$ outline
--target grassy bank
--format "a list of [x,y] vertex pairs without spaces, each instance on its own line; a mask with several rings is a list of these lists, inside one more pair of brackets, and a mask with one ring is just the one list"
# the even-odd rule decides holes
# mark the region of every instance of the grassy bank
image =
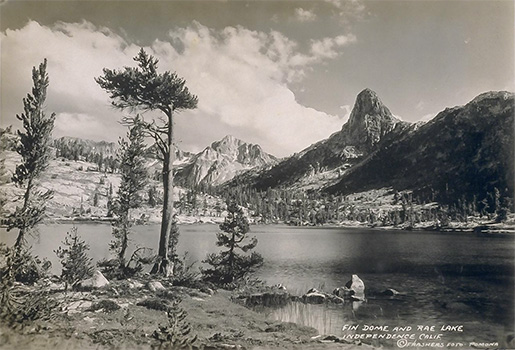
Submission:
[[[57,285],[52,285],[48,298],[57,302],[48,317],[26,324],[22,327],[20,323],[10,326],[3,324],[0,329],[0,348],[5,349],[137,349],[149,349],[166,348],[167,343],[162,343],[157,339],[160,332],[159,327],[167,324],[166,310],[170,308],[175,300],[181,300],[179,306],[188,314],[183,322],[191,327],[189,338],[198,337],[194,344],[198,349],[361,349],[368,347],[354,343],[341,344],[318,337],[315,329],[291,323],[285,323],[269,319],[264,315],[233,301],[236,292],[221,290],[213,291],[207,288],[198,289],[174,286],[168,281],[160,281],[163,287],[156,289],[151,286],[150,275],[136,280],[111,281],[107,286],[89,291],[75,292],[66,292]],[[37,288],[42,287],[25,287],[24,292],[30,295]]]

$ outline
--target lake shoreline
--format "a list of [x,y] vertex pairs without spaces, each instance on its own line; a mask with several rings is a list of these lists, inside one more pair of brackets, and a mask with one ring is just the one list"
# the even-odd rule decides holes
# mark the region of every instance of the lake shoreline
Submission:
[[[434,222],[419,223],[412,227],[405,225],[389,226],[371,225],[367,223],[353,222],[346,221],[339,224],[334,223],[318,225],[290,225],[283,222],[265,223],[257,222],[250,220],[251,226],[266,226],[275,225],[287,227],[310,228],[343,228],[358,229],[362,228],[383,231],[431,232],[452,233],[472,233],[489,236],[500,235],[515,235],[515,222],[512,220],[506,223],[497,223],[491,220],[487,220],[473,223],[451,222],[446,226],[441,226],[437,227]],[[72,218],[64,217],[59,217],[55,218],[48,218],[42,224],[71,224],[75,223],[98,224],[111,224],[114,220],[113,218],[103,217],[76,217]],[[218,225],[223,222],[223,217],[206,217],[180,216],[178,222],[179,225],[195,225],[199,224],[208,225]],[[151,220],[139,224],[146,225],[161,224],[158,220]]]
[[[22,327],[11,328],[0,324],[0,343],[3,349],[20,349],[33,350],[51,347],[56,350],[67,349],[91,349],[104,350],[116,348],[130,350],[135,349],[150,350],[159,347],[160,342],[156,335],[167,320],[164,310],[172,304],[172,300],[181,300],[179,306],[187,315],[185,321],[191,328],[190,340],[195,335],[197,339],[194,344],[200,349],[250,349],[289,350],[306,349],[323,350],[342,349],[347,350],[375,348],[359,341],[344,343],[335,341],[325,335],[320,336],[314,328],[292,323],[276,321],[235,301],[238,297],[238,292],[219,289],[214,291],[208,288],[194,288],[174,286],[171,280],[145,275],[126,280],[112,280],[108,285],[88,291],[65,291],[54,283],[49,297],[59,302],[58,308],[52,311],[52,317],[45,320],[37,320]],[[25,293],[29,293],[40,286],[24,287]],[[151,283],[159,282],[162,286],[157,289],[150,287]]]

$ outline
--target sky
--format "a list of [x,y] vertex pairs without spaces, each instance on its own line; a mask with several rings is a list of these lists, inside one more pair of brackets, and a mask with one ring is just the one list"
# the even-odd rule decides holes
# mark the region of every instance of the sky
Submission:
[[[118,121],[132,112],[111,108],[108,94],[96,84],[94,78],[101,76],[103,68],[116,69],[135,65],[133,58],[141,48],[159,59],[159,72],[174,71],[186,80],[187,88],[200,99],[197,109],[179,112],[174,119],[176,143],[183,150],[197,152],[228,134],[250,143],[259,144],[267,152],[279,157],[287,156],[299,151],[339,130],[348,118],[357,94],[366,87],[374,90],[393,114],[406,121],[428,120],[445,108],[465,104],[481,93],[492,90],[515,91],[514,54],[514,1],[389,1],[334,0],[300,1],[142,1],[37,1],[3,0],[0,6],[0,93],[0,125],[19,127],[16,115],[23,112],[22,99],[32,88],[31,69],[47,58],[50,83],[47,95],[46,111],[57,113],[53,137],[70,136],[97,140],[116,141],[128,131]],[[160,113],[147,112],[144,118],[158,118]]]

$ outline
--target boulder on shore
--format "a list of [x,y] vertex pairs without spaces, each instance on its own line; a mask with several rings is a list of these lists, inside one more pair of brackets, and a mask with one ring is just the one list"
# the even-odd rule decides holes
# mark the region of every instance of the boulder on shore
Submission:
[[388,288],[386,289],[380,293],[381,295],[388,296],[403,296],[404,294],[392,288]]
[[109,282],[99,270],[96,270],[91,278],[82,281],[78,284],[80,288],[100,288],[105,286],[109,284]]

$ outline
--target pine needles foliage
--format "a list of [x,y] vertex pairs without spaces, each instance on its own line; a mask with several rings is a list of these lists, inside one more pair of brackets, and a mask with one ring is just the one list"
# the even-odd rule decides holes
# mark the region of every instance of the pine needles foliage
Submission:
[[194,344],[197,340],[197,336],[192,334],[191,325],[186,321],[187,313],[179,305],[180,301],[174,301],[167,312],[167,324],[163,326],[159,326],[158,330],[153,333],[153,337],[160,342],[158,349],[160,350],[191,349],[196,348]]
[[19,233],[14,246],[18,252],[25,241],[25,234],[34,227],[43,219],[46,207],[45,202],[51,198],[53,192],[38,190],[37,180],[48,165],[50,153],[51,134],[54,126],[55,114],[47,116],[44,111],[47,90],[49,83],[48,75],[46,71],[47,62],[45,58],[38,68],[34,67],[32,71],[33,89],[23,100],[24,112],[16,116],[22,123],[23,129],[18,131],[19,141],[16,145],[15,150],[21,157],[22,161],[16,168],[12,180],[17,186],[23,187],[25,191],[22,198],[22,206],[17,206],[15,212],[9,215],[7,222],[7,230],[19,229]]
[[31,254],[29,249],[21,248],[19,251],[14,248],[8,248],[3,243],[0,247],[0,255],[2,259],[0,262],[0,320],[12,328],[23,327],[35,320],[50,318],[57,305],[55,301],[50,298],[48,289],[44,287],[46,283],[42,283],[36,288],[29,289],[25,284],[33,284],[37,281],[41,281],[43,277],[47,275],[51,264],[47,261],[41,261],[38,257]]
[[234,202],[228,201],[227,206],[228,215],[220,226],[221,232],[217,233],[217,246],[224,247],[227,249],[217,253],[208,254],[203,263],[207,263],[211,268],[202,270],[204,280],[211,282],[218,285],[227,287],[250,274],[263,264],[263,257],[259,254],[255,252],[248,253],[255,248],[258,242],[256,237],[247,240],[247,234],[250,230],[248,219],[245,215],[243,209]]
[[94,272],[92,262],[92,258],[88,256],[89,245],[84,241],[83,241],[79,235],[76,227],[72,227],[72,231],[68,232],[62,244],[58,249],[54,251],[57,256],[60,260],[62,267],[61,279],[65,282],[66,289],[70,286],[74,289],[77,285],[77,283],[92,276]]

